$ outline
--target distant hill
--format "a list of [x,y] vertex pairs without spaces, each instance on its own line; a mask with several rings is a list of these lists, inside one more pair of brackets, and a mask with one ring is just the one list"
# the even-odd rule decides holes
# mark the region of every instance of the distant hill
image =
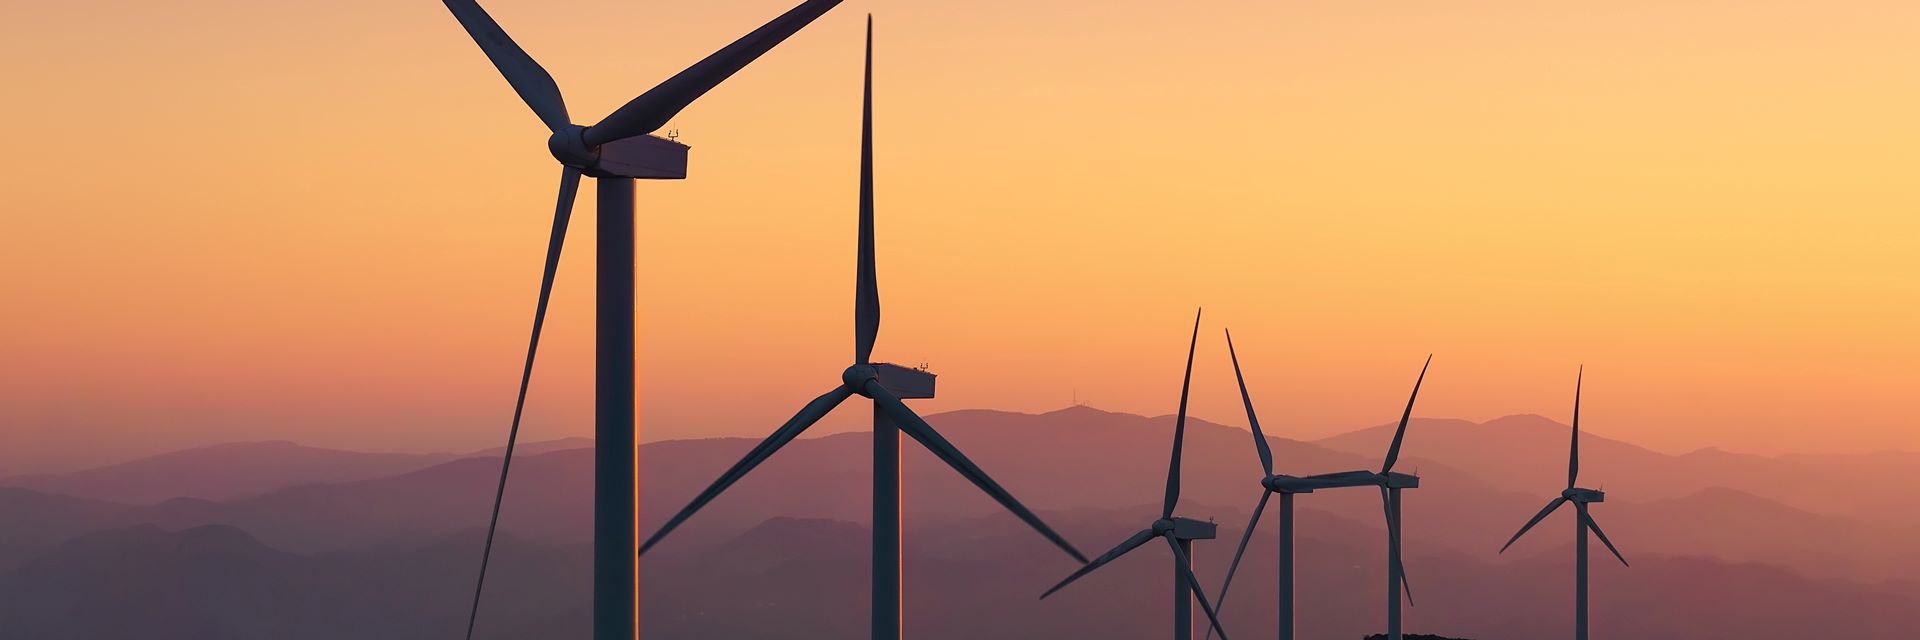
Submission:
[[268,441],[225,444],[189,449],[77,472],[23,476],[0,479],[0,484],[44,492],[133,504],[150,504],[181,497],[209,500],[228,500],[301,484],[357,480],[392,475],[453,459],[452,454],[367,453],[311,447],[285,441]]
[[[1606,437],[1605,425],[1586,424],[1581,437],[1581,485],[1609,491],[1611,500],[1648,501],[1682,497],[1716,487],[1735,488],[1814,513],[1920,531],[1920,493],[1907,490],[1905,483],[1920,467],[1920,453],[1890,452],[1866,454],[1763,456],[1704,449],[1675,457]],[[1515,415],[1479,423],[1460,420],[1416,419],[1409,432],[1403,464],[1428,465],[1443,463],[1501,488],[1549,495],[1565,485],[1570,426],[1536,415]],[[1382,449],[1391,436],[1392,425],[1381,425],[1314,441],[1318,445],[1344,452],[1361,454]]]
[[[0,571],[0,628],[24,638],[159,639],[239,638],[396,640],[460,635],[480,541],[477,529],[422,543],[378,545],[342,552],[299,554],[273,549],[229,526],[173,530],[144,526],[86,535],[12,571]],[[904,568],[907,635],[923,640],[1087,638],[1149,640],[1167,636],[1170,561],[1163,548],[1145,547],[1043,602],[1036,595],[1076,566],[1010,517],[997,515],[907,532]],[[857,523],[817,518],[777,518],[706,546],[649,556],[642,562],[642,637],[760,640],[859,637],[867,616],[867,528]],[[1909,637],[1904,628],[1917,601],[1842,581],[1811,580],[1777,568],[1648,554],[1630,568],[1595,566],[1595,632],[1602,637],[1774,640],[1832,637],[1890,640]],[[1571,617],[1568,568],[1556,557],[1499,565],[1482,557],[1442,551],[1409,555],[1417,606],[1406,609],[1407,625],[1461,639],[1528,640],[1566,635]],[[480,621],[480,637],[586,640],[591,567],[586,546],[533,545],[512,537],[501,540]],[[1377,529],[1303,509],[1299,568],[1301,637],[1361,638],[1381,625],[1383,555]],[[1256,536],[1222,615],[1234,637],[1265,637],[1274,626],[1274,538],[1269,528]],[[1088,546],[1103,549],[1140,525],[1138,509],[1042,514],[1063,528],[1087,533]],[[1197,570],[1210,585],[1219,579],[1236,535],[1196,543]]]
[[[177,498],[224,501],[260,495],[279,489],[307,484],[349,482],[392,476],[466,457],[498,457],[503,447],[463,455],[446,453],[369,453],[314,447],[283,441],[266,441],[213,445],[152,456],[118,464],[62,474],[41,474],[0,478],[0,485],[31,489],[40,492],[131,504],[154,504]],[[569,438],[559,440],[525,443],[518,447],[518,455],[531,455],[593,446],[590,438]]]
[[[1869,480],[1899,470],[1900,457],[1797,459],[1705,454],[1670,456],[1590,436],[1586,477],[1608,481],[1609,500],[1594,512],[1635,566],[1621,569],[1595,547],[1596,606],[1635,613],[1606,615],[1607,637],[1728,637],[1699,616],[1746,617],[1722,626],[1776,639],[1775,629],[1837,629],[1840,637],[1887,637],[1885,621],[1907,615],[1920,593],[1920,560],[1905,529],[1812,510],[1784,499],[1776,478],[1753,484],[1754,470],[1787,463],[1810,475],[1829,462],[1854,463]],[[453,632],[416,626],[460,613],[462,581],[470,581],[499,463],[492,456],[457,458],[380,477],[300,484],[229,499],[175,498],[148,505],[121,504],[14,488],[0,489],[0,575],[19,576],[100,553],[127,541],[75,551],[60,543],[93,531],[120,530],[173,535],[210,526],[245,532],[249,545],[229,538],[243,562],[264,576],[313,575],[315,584],[256,583],[254,590],[332,602],[331,611],[355,611],[426,638]],[[857,433],[797,440],[691,521],[646,559],[647,623],[663,637],[793,638],[859,635],[835,625],[864,619],[869,436]],[[1488,422],[1416,420],[1400,469],[1420,471],[1423,486],[1406,494],[1408,567],[1418,606],[1408,612],[1410,627],[1490,640],[1563,636],[1571,558],[1570,514],[1558,514],[1504,556],[1494,550],[1564,482],[1565,427],[1535,417]],[[1167,565],[1150,549],[1101,573],[1103,577],[1037,604],[1031,598],[1073,565],[915,444],[903,443],[910,616],[926,637],[943,638],[941,629],[971,630],[978,637],[1083,637],[1087,619],[1101,618],[1098,637],[1161,637],[1166,624],[1152,607],[1115,618],[1113,603],[1150,601],[1166,581]],[[1156,514],[1172,421],[1078,407],[1042,414],[965,410],[930,416],[951,441],[1089,554],[1099,553]],[[493,631],[503,637],[566,637],[582,618],[581,581],[560,574],[587,570],[584,549],[591,529],[592,452],[573,443],[523,447],[502,517],[509,544],[496,558],[517,573]],[[1383,544],[1378,497],[1369,491],[1323,491],[1299,498],[1302,569],[1302,612],[1307,637],[1357,637],[1376,632]],[[1221,540],[1200,544],[1195,561],[1216,581],[1255,499],[1259,465],[1245,429],[1190,419],[1181,514],[1219,521]],[[650,443],[640,447],[641,531],[649,533],[757,441],[743,437]],[[1298,474],[1377,467],[1389,433],[1376,429],[1314,443],[1271,437],[1279,471]],[[1270,628],[1271,608],[1252,605],[1271,597],[1273,515],[1269,513],[1227,607],[1231,628]],[[1739,488],[1709,486],[1647,497],[1611,481],[1620,468],[1667,474],[1677,460],[1704,465]],[[391,609],[318,588],[338,581],[376,583]],[[195,611],[199,603],[164,601],[168,611]],[[49,606],[82,607],[88,592]],[[978,611],[1001,611],[1006,623],[978,618]]]
[[22,488],[0,487],[0,571],[17,565],[68,539],[100,529],[122,526],[130,521],[129,509],[123,505],[72,497],[46,494]]
[[[531,442],[521,442],[517,444],[515,450],[516,456],[541,454],[569,450],[590,448],[594,446],[594,439],[586,437],[568,437],[559,439]],[[506,447],[500,446],[469,453],[464,457],[498,457],[504,453]]]
[[[107,523],[119,526],[150,522],[175,529],[217,523],[240,527],[274,547],[308,553],[381,543],[419,542],[484,525],[499,467],[495,458],[460,458],[388,477],[293,486],[231,500],[176,499],[119,513]],[[1774,562],[1816,576],[1880,580],[1920,574],[1920,555],[1904,542],[1910,531],[1811,512],[1751,492],[1708,487],[1661,500],[1618,490],[1594,512],[1629,558],[1648,553],[1709,554],[1729,560]],[[948,437],[1030,507],[1059,511],[1120,509],[1154,500],[1161,488],[1171,416],[1150,418],[1076,407],[1042,414],[965,410],[932,416]],[[1536,456],[1460,452],[1486,433],[1519,440],[1538,439],[1563,447],[1564,428],[1543,420],[1482,429],[1468,422],[1417,420],[1410,430],[1403,469],[1420,471],[1424,486],[1408,493],[1406,509],[1411,545],[1489,555],[1555,492],[1559,484],[1534,478],[1513,489],[1481,479],[1518,474],[1506,467],[1536,464]],[[691,553],[774,518],[819,518],[859,522],[868,516],[870,437],[857,433],[796,440],[666,541]],[[556,544],[586,543],[591,530],[592,452],[568,444],[523,447],[502,514],[505,529],[528,540]],[[1247,430],[1190,419],[1183,512],[1198,517],[1245,511],[1258,499],[1258,465]],[[642,531],[652,531],[755,443],[754,439],[728,438],[649,443],[640,447]],[[908,528],[997,513],[999,507],[910,441],[904,447]],[[1297,474],[1378,467],[1380,454],[1347,453],[1314,443],[1270,437],[1279,470]],[[1301,506],[1377,527],[1379,499],[1369,492],[1335,491],[1302,496]],[[101,526],[104,505],[71,505],[72,514],[13,519],[0,499],[0,520],[31,520],[67,536]],[[1570,540],[1560,513],[1497,561],[1510,562],[1551,551]],[[1589,437],[1589,478],[1621,456],[1601,438]],[[65,538],[58,535],[14,535],[16,557]],[[1388,432],[1362,432],[1340,447],[1383,450]],[[1427,457],[1436,453],[1480,465],[1444,466]],[[1549,452],[1547,463],[1564,483],[1564,460]],[[0,524],[0,566],[5,566],[7,533]],[[1731,539],[1723,527],[1736,523],[1741,534]],[[1534,436],[1503,434],[1516,426]]]
[[[300,555],[269,548],[236,527],[206,526],[177,531],[146,525],[82,536],[15,570],[0,572],[0,627],[7,637],[52,640],[211,640],[268,638],[295,640],[456,637],[463,629],[480,537],[468,534],[432,544],[403,548],[372,548],[350,554]],[[503,561],[495,565],[497,602],[523,601],[537,607],[560,609],[585,598],[588,568],[583,550],[530,547],[510,538],[496,542]],[[501,623],[521,622],[512,606],[497,606],[488,620]]]
[[[407,543],[433,539],[485,525],[499,473],[499,461],[488,458],[462,458],[403,474],[370,480],[294,486],[243,499],[221,502],[175,499],[144,509],[145,519],[173,528],[218,523],[244,528],[273,546],[303,552],[335,550],[375,544]],[[592,453],[590,449],[571,449],[517,457],[501,524],[516,535],[553,543],[584,542],[591,531]]]

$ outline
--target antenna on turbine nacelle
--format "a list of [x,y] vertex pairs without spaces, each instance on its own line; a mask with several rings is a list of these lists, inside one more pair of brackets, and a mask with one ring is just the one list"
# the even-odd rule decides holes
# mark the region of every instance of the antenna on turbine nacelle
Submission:
[[679,132],[676,128],[667,132],[666,136],[669,141],[673,141],[677,142],[677,139],[679,135]]

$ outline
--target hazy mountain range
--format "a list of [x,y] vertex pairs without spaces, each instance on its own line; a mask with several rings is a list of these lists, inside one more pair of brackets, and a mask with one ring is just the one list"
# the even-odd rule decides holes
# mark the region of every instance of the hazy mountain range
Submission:
[[[0,479],[0,628],[39,638],[408,638],[455,636],[462,627],[497,467],[497,453],[417,455],[330,451],[274,441],[204,447],[76,473]],[[1920,532],[1920,497],[1898,491],[1898,476],[1920,469],[1920,455],[1762,457],[1711,451],[1671,456],[1589,434],[1583,440],[1583,481],[1610,493],[1593,511],[1634,567],[1595,556],[1594,632],[1611,638],[1905,638],[1920,598],[1920,554],[1909,544]],[[844,638],[865,633],[869,436],[844,434],[796,441],[666,541],[643,562],[643,631],[653,638]],[[1571,617],[1571,517],[1559,513],[1503,557],[1493,552],[1565,482],[1566,427],[1535,415],[1487,421],[1415,420],[1400,469],[1418,469],[1424,483],[1405,503],[1412,630],[1485,640],[1563,636]],[[915,638],[1157,638],[1166,635],[1169,563],[1153,553],[1129,558],[1042,603],[1034,597],[1076,566],[922,451],[906,447],[906,619]],[[1090,555],[1105,550],[1157,511],[1172,420],[1073,408],[1040,415],[965,410],[930,417],[952,441]],[[590,554],[591,442],[575,440],[526,446],[516,464],[482,621],[487,638],[585,638]],[[1385,544],[1376,493],[1317,493],[1300,498],[1300,607],[1303,638],[1357,638],[1380,629]],[[1195,546],[1203,581],[1217,583],[1258,494],[1258,465],[1246,430],[1190,420],[1182,514],[1218,520],[1222,539]],[[641,529],[648,533],[754,443],[746,438],[659,442],[641,446]],[[1298,474],[1378,467],[1390,430],[1379,426],[1313,442],[1272,438],[1279,470]],[[1271,634],[1275,542],[1269,513],[1225,608],[1229,631],[1242,638]]]

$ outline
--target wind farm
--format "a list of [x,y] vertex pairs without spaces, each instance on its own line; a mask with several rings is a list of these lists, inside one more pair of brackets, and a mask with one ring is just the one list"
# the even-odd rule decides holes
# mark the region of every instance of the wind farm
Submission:
[[[1912,186],[1890,176],[1914,147],[1910,6],[1542,6],[1504,0],[1442,10],[1358,5],[946,4],[786,0],[627,4],[594,0],[153,6],[82,0],[20,8],[0,23],[13,138],[0,187],[0,301],[0,534],[0,637],[94,640],[576,639],[1373,638],[1388,640],[1911,638],[1920,500],[1901,487],[1920,467],[1920,428],[1906,415],[1914,341]],[[1195,309],[1177,399],[1170,328]],[[1533,533],[1571,502],[1574,538]],[[537,286],[530,332],[519,294]],[[1577,367],[1571,413],[1560,375]],[[1594,538],[1619,562],[1589,562]]]

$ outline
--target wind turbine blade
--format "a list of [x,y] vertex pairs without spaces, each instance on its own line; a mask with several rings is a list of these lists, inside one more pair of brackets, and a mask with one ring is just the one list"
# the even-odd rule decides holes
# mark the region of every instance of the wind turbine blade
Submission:
[[1400,565],[1400,580],[1402,588],[1407,600],[1407,605],[1411,607],[1415,605],[1413,594],[1411,593],[1410,582],[1404,567],[1403,559]]
[[1589,514],[1586,518],[1586,525],[1615,556],[1626,566],[1630,566],[1614,545],[1600,528],[1596,521]]
[[1086,557],[1010,494],[893,394],[882,386],[870,380],[866,389],[870,398],[896,422],[898,427],[1024,522],[1077,560],[1087,563]]
[[1207,616],[1214,632],[1218,633],[1222,640],[1227,640],[1227,636],[1218,619],[1216,611],[1204,594],[1203,589],[1191,566],[1189,559],[1176,540],[1169,534],[1164,537],[1170,546],[1182,573],[1184,574],[1194,596]]
[[1162,518],[1171,518],[1177,504],[1180,492],[1180,473],[1186,413],[1190,389],[1190,382],[1201,312],[1197,311],[1182,387],[1176,420],[1176,427],[1171,454],[1162,513]]
[[1393,554],[1395,571],[1399,575],[1401,586],[1405,591],[1409,606],[1413,605],[1413,598],[1404,565],[1404,550],[1401,544],[1401,530],[1399,520],[1394,517],[1389,489],[1383,485],[1379,487],[1383,508],[1391,545],[1400,551]]
[[[1274,474],[1273,458],[1268,444],[1260,427],[1234,349],[1231,333],[1227,329],[1226,336],[1236,377],[1258,454],[1266,475],[1270,476]],[[1224,607],[1224,588],[1221,597]]]
[[1503,545],[1499,552],[1502,553],[1506,550],[1528,531],[1569,500],[1563,497],[1559,497],[1552,500]]
[[477,618],[477,614],[506,485],[523,413],[538,345],[556,274],[581,174],[575,168],[563,167],[556,207],[529,344],[496,490],[469,620],[467,638],[471,639]]
[[1219,594],[1220,608],[1224,609],[1225,599],[1240,562],[1252,536],[1261,518],[1264,509],[1273,493],[1262,488],[1261,497],[1254,510],[1237,548],[1229,569],[1224,579],[1222,588]]
[[650,133],[658,129],[692,102],[801,29],[838,4],[841,0],[806,0],[792,9],[626,103],[583,134],[584,141],[590,147],[621,139]]
[[1576,395],[1572,423],[1572,438],[1570,447],[1569,470],[1567,489],[1574,488],[1577,480],[1579,459],[1579,420],[1581,387],[1583,380],[1583,365],[1577,374]]
[[855,323],[855,363],[868,364],[879,327],[881,310],[877,285],[875,254],[872,155],[872,18],[868,17],[865,76],[863,95],[863,107],[860,174]]
[[698,495],[640,547],[638,553],[643,555],[663,538],[740,479],[827,414],[853,393],[852,389],[841,385],[810,402]]
[[571,123],[560,91],[551,75],[510,38],[498,24],[473,0],[443,0],[444,3],[522,99],[552,132]]
[[1372,471],[1356,470],[1350,471],[1334,472],[1309,475],[1304,477],[1309,479],[1324,480],[1356,480],[1377,481],[1380,475]]
[[1049,589],[1039,597],[1043,599],[1058,591],[1071,583],[1142,545],[1154,537],[1152,529],[1146,529],[1135,534],[1100,556],[1089,562]]
[[1397,428],[1381,472],[1383,474],[1389,473],[1397,461],[1412,410],[1425,374],[1431,362],[1432,355],[1430,354],[1421,372],[1402,417]]

